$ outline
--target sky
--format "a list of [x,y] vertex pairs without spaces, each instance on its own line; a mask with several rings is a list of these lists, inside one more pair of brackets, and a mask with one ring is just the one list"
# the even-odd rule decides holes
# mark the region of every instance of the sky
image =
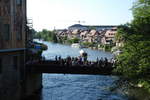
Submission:
[[28,19],[32,19],[33,21],[33,27],[35,30],[40,31],[43,29],[53,30],[54,28],[57,29],[63,29],[68,27],[69,26],[74,24],[78,24],[78,21],[82,21],[81,22],[80,24],[87,25],[117,25],[124,24],[131,21],[133,19],[131,10],[133,3],[136,0],[27,0],[27,15]]

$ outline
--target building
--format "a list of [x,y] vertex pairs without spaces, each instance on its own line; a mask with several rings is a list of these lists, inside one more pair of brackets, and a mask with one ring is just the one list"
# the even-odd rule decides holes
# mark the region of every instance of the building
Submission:
[[79,40],[80,36],[80,32],[81,34],[80,30],[76,29],[72,31],[71,34],[71,38],[69,39],[78,38]]
[[6,100],[10,99],[11,96],[13,100],[14,99],[19,99],[21,95],[21,92],[23,92],[23,89],[20,89],[23,87],[24,83],[23,84],[24,78],[24,73],[25,75],[23,68],[24,70],[25,58],[25,35],[26,17],[26,5],[25,0],[0,0],[0,92],[1,100]]
[[80,24],[77,24],[73,25],[69,27],[68,26],[68,30],[72,30],[70,31],[77,30],[88,30],[88,27],[85,26]]
[[109,44],[107,45],[109,45],[113,43],[115,39],[115,35],[117,32],[117,27],[113,27],[112,29],[107,30],[103,38],[102,39],[101,43],[105,45]]
[[[27,74],[25,65],[26,49],[26,43],[28,36],[26,32],[27,26],[26,27],[27,22],[26,17],[26,0],[0,0],[0,100],[19,100],[22,98],[26,97],[27,95],[31,95],[34,90],[38,88],[41,83],[40,81],[38,82],[34,81],[36,79],[41,78],[41,76],[39,75],[31,75]],[[32,79],[33,77],[35,79],[33,80]]]
[[93,29],[97,31],[105,30],[112,29],[114,27],[118,27],[115,25],[98,25],[100,26],[92,25],[86,25],[76,24],[71,26],[70,27],[69,25],[68,30],[77,30],[75,29],[82,30],[93,30]]

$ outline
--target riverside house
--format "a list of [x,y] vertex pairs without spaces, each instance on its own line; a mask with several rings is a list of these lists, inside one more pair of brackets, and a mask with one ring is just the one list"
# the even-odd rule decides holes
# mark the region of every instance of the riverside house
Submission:
[[115,34],[117,33],[117,27],[113,27],[112,29],[107,30],[104,36],[101,41],[102,44],[107,45],[108,44],[109,45],[113,43],[115,38]]
[[109,45],[114,42],[116,31],[117,33],[117,26],[108,25],[94,26],[90,26],[86,25],[88,26],[84,25],[76,24],[74,25],[73,25],[67,28],[69,29],[65,30],[67,29],[61,30],[57,30],[56,33],[59,38],[63,38],[66,37],[67,39],[71,39],[76,38],[80,39],[80,42],[98,43],[99,44],[105,45]]

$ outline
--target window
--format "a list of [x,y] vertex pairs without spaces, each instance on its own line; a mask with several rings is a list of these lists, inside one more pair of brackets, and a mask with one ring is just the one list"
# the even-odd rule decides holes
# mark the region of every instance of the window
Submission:
[[4,0],[4,3],[7,3],[11,0]]
[[19,27],[18,25],[17,36],[16,34],[17,40],[22,40],[22,25],[20,25]]
[[2,26],[2,17],[0,15],[0,32],[1,34]]
[[17,70],[18,66],[18,58],[19,57],[15,56],[13,58],[13,65],[15,70]]
[[17,5],[21,5],[22,4],[22,0],[16,0]]
[[2,72],[2,59],[0,57],[0,75]]
[[0,4],[0,16],[2,16],[2,6]]
[[8,41],[10,38],[10,25],[8,24],[4,24],[3,31],[3,33],[4,39]]

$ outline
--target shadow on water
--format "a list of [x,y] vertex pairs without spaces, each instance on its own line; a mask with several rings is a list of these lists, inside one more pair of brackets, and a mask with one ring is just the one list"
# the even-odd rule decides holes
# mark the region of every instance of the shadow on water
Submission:
[[[34,92],[34,94],[22,100],[43,100],[42,97],[42,90],[43,89],[39,90],[36,92]],[[48,100],[49,100],[49,99],[48,98]]]

